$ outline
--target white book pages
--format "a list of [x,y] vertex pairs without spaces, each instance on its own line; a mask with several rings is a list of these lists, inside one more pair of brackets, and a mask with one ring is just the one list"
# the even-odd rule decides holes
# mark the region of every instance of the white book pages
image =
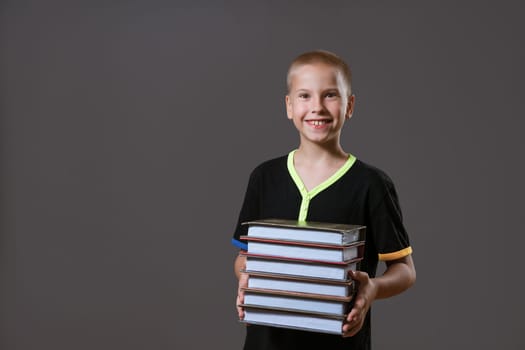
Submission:
[[260,306],[284,308],[296,310],[334,314],[343,314],[346,310],[347,305],[348,307],[348,302],[338,301],[333,301],[284,296],[253,293],[253,294],[247,291],[244,296],[244,303],[250,305],[256,305]]
[[246,263],[246,271],[264,272],[309,277],[313,277],[340,280],[346,280],[348,276],[348,271],[356,269],[356,263],[346,264],[348,265],[324,264],[306,263],[294,261],[281,260],[261,259],[248,256]]
[[332,244],[337,245],[350,243],[359,240],[359,230],[356,230],[344,233],[331,231],[325,231],[309,229],[298,229],[282,227],[260,226],[250,226],[248,230],[248,236],[260,238],[285,240]]
[[354,246],[346,247],[342,249],[325,248],[321,247],[294,245],[282,244],[254,241],[248,241],[248,252],[254,254],[259,254],[291,258],[304,259],[325,261],[334,262],[343,262],[358,257],[358,247]]
[[282,290],[298,292],[319,294],[337,296],[348,296],[350,287],[346,284],[341,284],[319,283],[286,279],[278,279],[255,276],[250,276],[248,282],[248,287],[253,288]]
[[337,319],[326,318],[313,315],[309,315],[296,313],[286,313],[269,310],[247,309],[245,311],[245,317],[243,322],[257,324],[280,327],[310,331],[321,332],[333,334],[341,334],[342,330],[343,320]]

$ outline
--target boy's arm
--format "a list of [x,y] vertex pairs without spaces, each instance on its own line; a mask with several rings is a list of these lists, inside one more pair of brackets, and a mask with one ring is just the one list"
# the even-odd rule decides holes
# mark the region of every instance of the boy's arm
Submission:
[[416,279],[416,273],[412,257],[409,255],[402,258],[386,262],[387,267],[383,275],[375,278],[370,278],[366,272],[360,271],[351,271],[351,278],[358,282],[358,290],[353,308],[348,315],[346,322],[343,326],[343,336],[347,337],[355,335],[361,328],[365,319],[367,313],[372,303],[376,299],[381,299],[390,297],[401,293],[413,285]]
[[244,292],[240,289],[248,287],[248,274],[240,272],[244,270],[246,265],[246,257],[239,254],[236,258],[234,264],[234,269],[236,276],[239,280],[238,287],[238,292],[236,302],[239,319],[244,319],[244,310],[237,305],[244,303]]

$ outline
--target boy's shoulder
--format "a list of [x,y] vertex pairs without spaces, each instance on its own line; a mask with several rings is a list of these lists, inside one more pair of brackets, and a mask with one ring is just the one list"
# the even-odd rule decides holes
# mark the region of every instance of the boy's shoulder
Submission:
[[384,180],[391,181],[389,175],[384,171],[376,166],[370,164],[360,159],[356,159],[356,161],[353,167],[358,171],[361,175],[370,179],[384,181]]
[[262,172],[272,171],[286,169],[287,167],[287,161],[288,155],[282,155],[277,157],[266,160],[257,165],[252,171],[253,173]]
[[375,166],[361,160],[357,159],[348,174],[348,175],[353,177],[352,181],[353,180],[357,186],[361,186],[363,189],[367,189],[381,192],[386,191],[392,191],[395,187],[393,182],[390,176],[383,170]]

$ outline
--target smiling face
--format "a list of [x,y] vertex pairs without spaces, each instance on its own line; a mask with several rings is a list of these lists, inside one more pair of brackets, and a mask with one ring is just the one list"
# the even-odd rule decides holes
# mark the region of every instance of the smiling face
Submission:
[[319,144],[335,143],[339,144],[340,133],[345,120],[351,117],[354,104],[354,96],[348,96],[350,93],[342,75],[337,68],[323,63],[315,63],[302,65],[295,68],[291,74],[291,80],[289,93],[286,97],[286,105],[288,118],[292,120],[300,135],[302,144],[308,142]]

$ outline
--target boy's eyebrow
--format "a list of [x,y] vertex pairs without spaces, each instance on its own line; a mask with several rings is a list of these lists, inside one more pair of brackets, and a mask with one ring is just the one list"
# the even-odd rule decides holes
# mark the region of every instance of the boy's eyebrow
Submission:
[[[327,88],[322,90],[322,92],[335,91],[340,92],[340,91],[339,87],[335,86],[337,87],[333,87]],[[295,90],[295,92],[310,92],[311,90],[305,88],[302,88]]]
[[291,94],[306,93],[310,93],[310,90],[302,88],[303,89],[299,89],[290,91]]

